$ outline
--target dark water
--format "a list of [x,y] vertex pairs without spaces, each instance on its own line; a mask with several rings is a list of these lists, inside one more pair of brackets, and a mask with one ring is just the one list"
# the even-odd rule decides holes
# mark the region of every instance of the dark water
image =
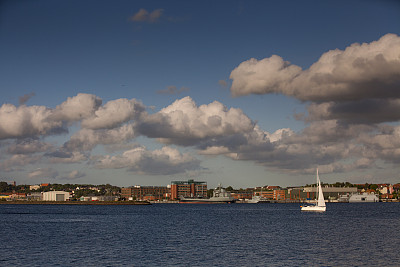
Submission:
[[157,204],[148,206],[14,205],[0,205],[0,266],[255,266],[400,266],[400,203],[363,203],[361,204],[328,204],[326,213],[308,213],[300,212],[299,204],[222,204],[206,205],[184,204]]

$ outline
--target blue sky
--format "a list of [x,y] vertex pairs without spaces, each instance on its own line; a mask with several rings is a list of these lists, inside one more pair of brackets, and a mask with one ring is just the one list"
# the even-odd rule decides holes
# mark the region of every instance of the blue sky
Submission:
[[192,178],[207,181],[211,187],[219,183],[240,187],[267,185],[300,185],[312,181],[311,170],[319,166],[322,180],[329,182],[343,181],[358,182],[398,182],[397,135],[398,118],[387,113],[396,114],[400,76],[398,70],[399,58],[400,4],[395,1],[39,1],[1,1],[0,6],[0,86],[1,90],[0,135],[0,176],[2,180],[15,180],[19,183],[109,183],[122,186],[167,184],[172,180]]

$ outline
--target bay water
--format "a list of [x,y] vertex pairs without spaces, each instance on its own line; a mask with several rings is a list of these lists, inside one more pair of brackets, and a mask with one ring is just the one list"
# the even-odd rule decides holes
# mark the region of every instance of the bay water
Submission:
[[301,212],[299,204],[164,204],[142,205],[19,205],[6,204],[0,205],[0,266],[400,266],[400,203],[327,203],[327,211],[323,213]]

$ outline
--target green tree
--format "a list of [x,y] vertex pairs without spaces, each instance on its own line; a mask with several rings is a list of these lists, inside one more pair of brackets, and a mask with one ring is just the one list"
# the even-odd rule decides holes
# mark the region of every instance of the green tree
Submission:
[[11,190],[11,186],[7,184],[9,183],[5,182],[1,181],[3,182],[0,182],[0,192],[10,192]]
[[379,186],[375,184],[371,184],[370,186],[369,184],[369,189],[376,190],[378,187]]

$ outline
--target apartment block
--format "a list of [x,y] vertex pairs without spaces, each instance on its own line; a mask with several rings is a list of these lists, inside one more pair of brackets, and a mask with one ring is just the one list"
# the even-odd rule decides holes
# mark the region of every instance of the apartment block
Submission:
[[202,181],[199,181],[190,180],[186,181],[172,181],[171,184],[171,199],[178,199],[181,197],[201,197],[206,198],[207,196],[207,183]]

